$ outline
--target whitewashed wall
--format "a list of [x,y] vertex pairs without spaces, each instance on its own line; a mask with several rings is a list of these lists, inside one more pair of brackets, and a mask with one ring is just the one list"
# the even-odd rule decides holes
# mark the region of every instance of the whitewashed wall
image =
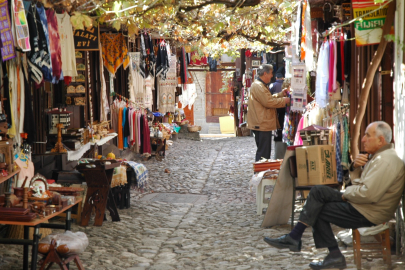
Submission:
[[[394,129],[395,147],[398,154],[405,162],[405,78],[404,74],[405,70],[405,66],[403,56],[403,52],[401,46],[396,43],[395,46],[395,63],[394,86],[394,92],[395,97],[394,104]],[[404,30],[405,24],[404,20],[405,14],[405,6],[404,1],[396,1],[397,6],[396,10],[395,21],[395,37],[400,39],[400,43],[404,45]]]

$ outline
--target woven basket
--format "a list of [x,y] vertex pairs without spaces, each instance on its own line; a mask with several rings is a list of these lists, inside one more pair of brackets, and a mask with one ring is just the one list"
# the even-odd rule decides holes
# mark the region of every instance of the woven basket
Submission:
[[189,132],[197,132],[202,128],[199,126],[189,126],[187,127]]

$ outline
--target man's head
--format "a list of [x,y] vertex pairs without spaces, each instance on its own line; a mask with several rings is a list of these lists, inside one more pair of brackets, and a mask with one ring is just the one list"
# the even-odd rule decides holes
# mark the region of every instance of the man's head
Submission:
[[364,148],[366,152],[370,154],[374,154],[382,147],[390,143],[392,139],[392,130],[391,128],[386,122],[382,121],[378,121],[376,122],[370,123],[366,129],[365,134],[362,139],[362,143],[364,144]]
[[284,78],[281,72],[277,72],[275,76],[276,78],[276,80],[280,80],[284,79]]
[[273,76],[273,66],[269,64],[264,64],[260,65],[257,71],[257,73],[259,77],[263,82],[267,84],[270,83],[271,80]]

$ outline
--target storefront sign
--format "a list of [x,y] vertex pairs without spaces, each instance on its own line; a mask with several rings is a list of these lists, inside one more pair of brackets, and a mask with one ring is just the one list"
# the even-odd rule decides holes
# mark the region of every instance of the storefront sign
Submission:
[[[353,18],[360,17],[367,13],[372,12],[358,21],[354,22],[355,30],[356,46],[362,46],[374,44],[379,44],[381,39],[382,32],[382,28],[384,25],[388,9],[388,5],[381,9],[379,9],[382,5],[388,3],[385,0],[383,4],[374,4],[374,0],[356,0],[352,2],[353,10]],[[393,32],[393,27],[391,31]],[[376,10],[375,12],[371,11]]]
[[99,31],[98,27],[93,27],[89,29],[85,28],[85,30],[75,30],[74,33],[74,37],[75,49],[77,50],[84,51],[99,50]]

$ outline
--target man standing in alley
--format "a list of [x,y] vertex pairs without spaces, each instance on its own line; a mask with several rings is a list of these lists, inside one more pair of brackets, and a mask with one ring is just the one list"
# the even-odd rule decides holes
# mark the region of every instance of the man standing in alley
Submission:
[[282,91],[274,95],[270,93],[268,86],[273,76],[273,66],[268,64],[264,64],[258,67],[257,73],[259,78],[255,80],[250,89],[248,104],[247,123],[247,127],[253,131],[255,138],[257,148],[255,160],[258,161],[262,158],[270,159],[271,149],[271,139],[272,131],[280,127],[277,116],[276,108],[281,108],[290,103],[290,98],[286,97],[288,91]]
[[332,230],[330,224],[334,224],[340,227],[353,229],[378,225],[388,221],[393,217],[404,189],[405,173],[404,163],[397,155],[391,142],[392,138],[392,130],[386,122],[379,121],[371,123],[368,127],[362,140],[366,154],[359,154],[354,160],[350,167],[350,177],[352,185],[348,186],[343,194],[338,191],[327,186],[316,186],[311,189],[301,213],[297,224],[290,233],[278,238],[265,237],[264,241],[277,248],[288,248],[292,251],[301,251],[301,240],[304,230],[311,225],[316,248],[329,248],[329,253],[323,261],[309,263],[312,269],[346,268],[345,258],[340,251]]

